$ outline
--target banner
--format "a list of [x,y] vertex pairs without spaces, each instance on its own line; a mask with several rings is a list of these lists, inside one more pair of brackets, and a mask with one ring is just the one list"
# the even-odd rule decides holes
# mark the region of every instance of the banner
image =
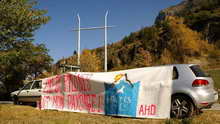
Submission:
[[159,66],[157,67],[150,67],[133,69],[120,71],[110,72],[100,72],[96,73],[86,72],[71,72],[60,75],[58,75],[48,78],[42,80],[42,86],[41,109],[54,109],[56,110],[67,111],[89,113],[103,114],[108,115],[129,117],[146,118],[170,118],[170,112],[172,80],[172,74],[173,66]]

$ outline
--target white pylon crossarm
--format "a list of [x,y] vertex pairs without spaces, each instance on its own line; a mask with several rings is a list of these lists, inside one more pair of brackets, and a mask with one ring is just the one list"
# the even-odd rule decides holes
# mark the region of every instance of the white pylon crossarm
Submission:
[[[103,27],[94,27],[84,28],[80,28],[81,31],[82,30],[88,30],[101,29],[105,29],[104,25]],[[112,28],[117,26],[106,26],[106,28]],[[78,31],[79,29],[73,29],[73,31]]]

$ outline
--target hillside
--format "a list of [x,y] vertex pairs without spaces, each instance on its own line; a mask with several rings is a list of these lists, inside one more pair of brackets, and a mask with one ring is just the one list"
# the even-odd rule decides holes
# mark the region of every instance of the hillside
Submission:
[[[108,68],[110,71],[115,70],[149,66],[155,65],[175,63],[197,63],[201,65],[207,65],[211,63],[215,63],[219,62],[220,58],[220,36],[218,35],[220,32],[220,4],[219,0],[186,0],[179,4],[163,10],[162,9],[157,18],[154,25],[150,27],[146,27],[138,31],[132,33],[121,40],[117,42],[108,45]],[[81,57],[81,71],[103,71],[104,49],[103,47],[90,50],[83,50]],[[65,61],[66,64],[76,65],[76,55],[75,55],[68,58],[58,61],[56,65],[52,69],[56,71],[59,65]]]
[[220,47],[220,36],[218,35],[220,31],[220,1],[218,0],[186,0],[184,1],[178,5],[162,10],[160,12],[156,19],[155,23],[157,23],[163,20],[168,16],[175,16],[182,17],[186,20],[185,21],[184,23],[192,29],[202,33],[204,38],[208,40],[210,41],[208,42],[214,43],[219,49]]

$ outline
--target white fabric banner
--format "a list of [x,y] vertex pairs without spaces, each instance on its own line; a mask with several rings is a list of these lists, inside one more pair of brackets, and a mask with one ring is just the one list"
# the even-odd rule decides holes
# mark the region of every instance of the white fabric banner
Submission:
[[133,69],[120,71],[110,72],[100,72],[96,73],[86,72],[71,72],[60,75],[54,76],[49,78],[43,79],[42,87],[43,93],[41,99],[41,109],[53,109],[57,110],[78,112],[102,114],[109,115],[130,117],[147,118],[170,118],[170,110],[172,87],[172,76],[173,66],[159,66],[157,67],[150,67]]

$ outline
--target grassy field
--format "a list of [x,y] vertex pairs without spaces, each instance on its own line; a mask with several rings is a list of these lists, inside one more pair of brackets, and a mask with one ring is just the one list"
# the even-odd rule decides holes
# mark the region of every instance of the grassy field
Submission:
[[39,110],[35,108],[28,106],[11,105],[7,104],[3,104],[1,105],[0,106],[0,124],[89,124],[128,124],[126,123],[133,124],[164,124],[210,124],[208,123],[215,124],[219,124],[220,122],[220,111],[205,111],[202,114],[189,119],[180,120],[174,119],[166,120],[168,119],[141,119],[123,118],[107,116],[102,115],[90,114],[80,113],[68,112],[64,112],[48,110]]

